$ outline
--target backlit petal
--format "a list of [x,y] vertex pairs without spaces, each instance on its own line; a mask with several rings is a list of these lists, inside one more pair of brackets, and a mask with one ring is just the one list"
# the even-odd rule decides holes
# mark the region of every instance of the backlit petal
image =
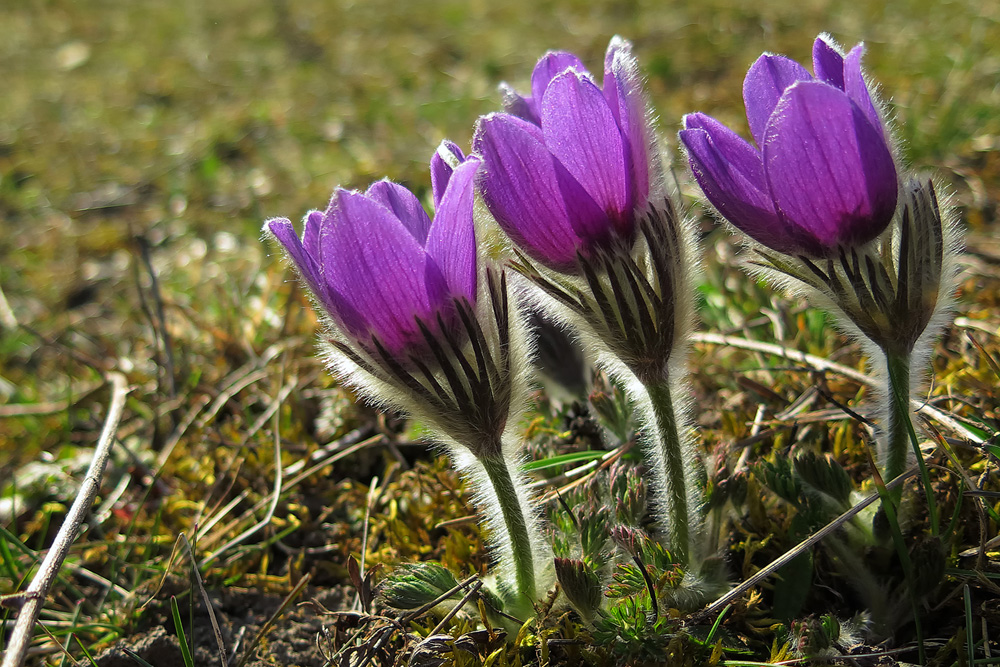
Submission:
[[428,238],[426,251],[440,269],[445,278],[451,295],[464,297],[474,304],[476,298],[477,250],[473,213],[474,207],[474,180],[481,161],[471,158],[455,169],[437,209]]
[[815,40],[812,54],[815,78],[826,82],[842,90],[844,89],[844,59],[841,53],[832,42],[828,35],[822,34]]
[[526,98],[515,91],[509,84],[502,82],[498,88],[501,95],[502,105],[504,111],[536,125],[540,125],[540,118],[530,97]]
[[749,70],[744,80],[743,93],[747,119],[751,133],[758,146],[762,146],[765,130],[769,119],[784,91],[795,82],[811,80],[811,75],[798,63],[786,57],[764,54],[758,58]]
[[866,115],[873,126],[879,129],[880,133],[884,134],[882,123],[874,104],[868,87],[865,82],[861,67],[861,61],[864,51],[863,44],[857,44],[844,58],[844,89],[848,96]]
[[607,228],[607,217],[544,145],[541,129],[508,114],[491,114],[480,119],[474,140],[474,150],[484,158],[479,180],[484,201],[506,233],[532,257],[554,268],[570,268],[574,266],[577,251],[583,242],[577,230]]
[[371,185],[365,195],[380,203],[393,212],[404,226],[422,246],[426,242],[427,234],[430,227],[431,221],[420,202],[407,188],[387,180],[381,180]]
[[553,79],[564,71],[571,69],[581,72],[587,71],[580,59],[574,54],[562,51],[550,51],[541,58],[534,68],[531,79],[532,95],[532,103],[536,112],[541,117],[540,109],[545,92]]
[[630,158],[626,156],[624,143],[619,128],[603,94],[589,76],[575,71],[568,71],[556,77],[549,85],[542,103],[542,129],[546,146],[613,221],[632,221],[632,210]]
[[705,196],[725,218],[757,241],[775,250],[790,251],[798,249],[801,244],[800,234],[789,228],[778,216],[767,188],[760,152],[728,128],[714,119],[703,114],[690,114],[684,117],[685,129],[680,132],[680,137],[686,148],[692,170]]
[[653,150],[653,138],[638,64],[632,53],[630,43],[617,36],[612,39],[606,55],[603,91],[625,141],[633,176],[634,191],[632,197],[636,207],[641,208],[647,203],[651,183],[651,158],[658,161],[659,157]]
[[435,210],[439,207],[442,196],[447,188],[449,180],[454,170],[454,166],[461,163],[465,158],[464,154],[459,146],[449,140],[443,140],[430,160],[430,169]]
[[781,99],[773,121],[767,128],[763,151],[765,168],[772,194],[779,210],[793,223],[805,230],[823,247],[831,250],[842,244],[859,244],[872,239],[884,230],[895,210],[898,189],[895,165],[879,129],[873,127],[865,113],[843,92],[825,83],[804,81],[790,88]]
[[319,295],[320,278],[318,265],[305,249],[289,219],[283,218],[276,218],[267,221],[264,228],[279,241],[285,250],[301,276],[307,283],[311,290]]
[[305,217],[304,229],[302,237],[302,242],[306,252],[318,263],[319,253],[319,240],[320,230],[325,216],[323,212],[319,211],[310,211]]
[[440,272],[428,270],[429,258],[417,240],[391,211],[379,202],[359,193],[339,190],[329,213],[330,223],[324,226],[320,236],[321,262],[330,289],[355,311],[361,323],[347,321],[343,322],[355,335],[364,338],[369,332],[378,336],[390,351],[398,351],[421,339],[414,317],[419,316],[429,320],[446,298],[446,286]]

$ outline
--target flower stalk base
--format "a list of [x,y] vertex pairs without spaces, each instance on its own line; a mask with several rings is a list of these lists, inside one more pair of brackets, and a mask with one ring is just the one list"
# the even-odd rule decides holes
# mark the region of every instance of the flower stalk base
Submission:
[[533,601],[537,599],[534,563],[532,544],[528,530],[528,521],[506,461],[501,457],[483,457],[479,459],[493,490],[509,540],[510,555],[500,553],[501,562],[508,558],[512,559],[517,595],[515,609],[531,608]]
[[689,562],[691,537],[690,530],[692,509],[689,504],[687,464],[681,435],[668,380],[645,385],[652,412],[650,423],[646,425],[650,432],[647,447],[657,468],[654,474],[658,478],[655,490],[664,518],[663,522],[667,532],[667,545],[680,564],[686,566]]
[[[904,472],[911,452],[919,458],[920,453],[915,442],[911,442],[912,425],[909,406],[910,402],[910,355],[886,352],[888,394],[887,399],[886,448],[883,454],[884,468],[884,481],[888,483]],[[901,492],[898,488],[893,493],[898,497]]]

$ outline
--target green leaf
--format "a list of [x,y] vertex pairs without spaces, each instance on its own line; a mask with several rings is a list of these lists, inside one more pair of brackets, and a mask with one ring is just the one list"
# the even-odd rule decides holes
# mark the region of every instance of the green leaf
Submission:
[[796,617],[800,612],[810,591],[813,577],[813,562],[812,553],[807,551],[794,558],[781,568],[778,580],[775,585],[774,594],[773,616],[779,619],[790,620]]
[[541,470],[563,465],[594,460],[602,457],[608,453],[605,451],[586,450],[584,451],[574,452],[527,463],[524,467],[524,470],[531,471]]
[[[405,564],[391,572],[379,593],[387,605],[395,609],[402,610],[417,609],[439,598],[457,586],[459,582],[449,570],[434,562]],[[462,593],[452,593],[452,599],[461,599]]]

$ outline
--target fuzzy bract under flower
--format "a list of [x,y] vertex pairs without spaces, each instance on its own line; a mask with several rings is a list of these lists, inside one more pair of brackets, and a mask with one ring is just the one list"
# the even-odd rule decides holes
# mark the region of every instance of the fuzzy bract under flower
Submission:
[[843,54],[823,35],[813,43],[814,76],[794,60],[764,53],[746,74],[743,92],[749,127],[756,146],[746,141],[718,121],[700,112],[686,115],[680,137],[688,152],[690,165],[706,197],[726,219],[762,245],[784,253],[820,257],[836,255],[840,247],[862,245],[884,232],[895,212],[898,193],[897,173],[883,125],[861,71],[862,44]]
[[418,354],[427,346],[418,319],[432,332],[437,332],[442,321],[447,328],[460,328],[453,304],[455,299],[476,300],[477,280],[476,244],[473,219],[474,179],[480,161],[475,158],[465,159],[458,147],[450,143],[446,148],[456,158],[448,164],[433,160],[436,215],[432,221],[416,198],[407,188],[387,180],[376,182],[365,193],[338,189],[325,212],[314,211],[307,214],[301,240],[287,218],[270,219],[264,227],[282,244],[307,285],[337,327],[370,351],[375,339],[392,355]]
[[532,95],[525,97],[504,88],[506,113],[491,114],[479,120],[473,144],[484,163],[479,180],[483,199],[498,223],[522,250],[541,263],[557,270],[573,270],[578,253],[588,254],[594,250],[634,236],[637,211],[643,211],[660,176],[639,70],[628,42],[617,37],[612,40],[606,53],[603,83],[600,87],[574,54],[551,51],[538,62],[532,75]]

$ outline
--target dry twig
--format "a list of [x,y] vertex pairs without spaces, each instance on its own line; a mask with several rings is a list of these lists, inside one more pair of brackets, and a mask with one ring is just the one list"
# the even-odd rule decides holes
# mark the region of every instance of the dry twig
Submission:
[[79,491],[53,543],[28,587],[23,594],[23,601],[1,667],[20,667],[27,653],[32,635],[32,630],[39,616],[50,588],[54,582],[77,534],[78,530],[90,508],[99,489],[104,469],[109,457],[129,390],[125,375],[112,370],[107,376],[112,388],[109,410],[89,468]]

